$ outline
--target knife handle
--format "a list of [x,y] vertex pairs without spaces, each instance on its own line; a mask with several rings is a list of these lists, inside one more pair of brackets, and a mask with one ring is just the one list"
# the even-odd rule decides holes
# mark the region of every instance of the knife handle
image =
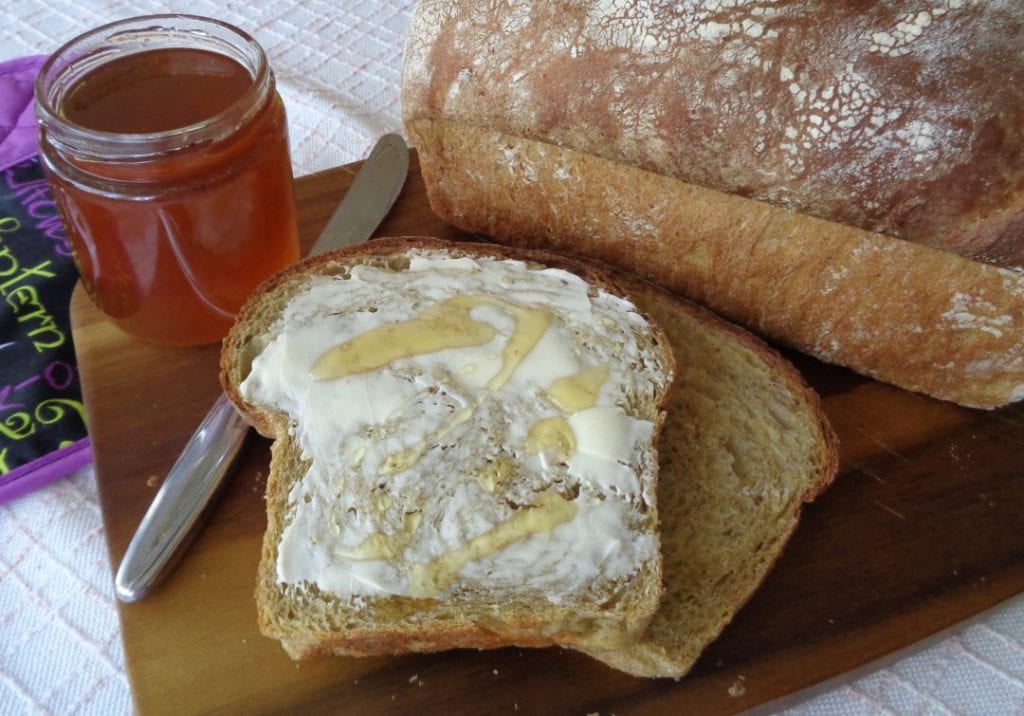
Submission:
[[168,474],[130,543],[115,577],[115,593],[122,602],[133,602],[143,597],[173,565],[174,559],[182,553],[181,547],[192,538],[208,506],[212,504],[240,450],[249,428],[223,393],[201,424]]

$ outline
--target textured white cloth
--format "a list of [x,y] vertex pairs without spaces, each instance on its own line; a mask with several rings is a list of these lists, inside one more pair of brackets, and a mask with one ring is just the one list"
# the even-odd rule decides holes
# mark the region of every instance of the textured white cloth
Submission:
[[[219,17],[252,33],[268,52],[289,116],[295,174],[304,175],[363,158],[378,135],[387,131],[401,131],[398,87],[402,50],[414,0],[279,0],[273,3],[135,0],[6,0],[0,11],[0,62],[24,55],[48,53],[78,33],[121,17],[164,12],[183,12]],[[93,470],[89,469],[0,507],[0,714],[120,714],[132,711]],[[847,681],[789,711],[794,714],[962,713],[981,714],[1024,713],[1024,599],[1019,598],[950,637],[865,676]]]

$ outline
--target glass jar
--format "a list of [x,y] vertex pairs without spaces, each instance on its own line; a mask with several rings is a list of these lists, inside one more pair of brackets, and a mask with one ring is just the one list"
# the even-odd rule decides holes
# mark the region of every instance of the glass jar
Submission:
[[136,338],[164,345],[198,345],[222,339],[243,301],[262,280],[297,260],[299,251],[285,111],[263,49],[246,33],[221,21],[186,15],[154,15],[115,22],[75,38],[54,53],[41,70],[35,89],[42,161],[68,233],[83,285],[97,306],[120,327]]

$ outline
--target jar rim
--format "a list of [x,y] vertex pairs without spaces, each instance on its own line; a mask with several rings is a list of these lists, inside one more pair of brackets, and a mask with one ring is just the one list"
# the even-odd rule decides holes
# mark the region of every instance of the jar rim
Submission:
[[[250,34],[227,22],[203,16],[178,13],[166,13],[125,18],[94,28],[67,41],[47,58],[36,79],[34,88],[36,117],[46,134],[46,141],[87,158],[123,159],[142,158],[219,139],[232,133],[254,116],[273,87],[273,78],[264,50]],[[70,122],[58,112],[59,100],[68,89],[89,72],[113,59],[154,49],[183,48],[199,48],[217,52],[237,61],[252,75],[253,82],[231,105],[214,115],[182,127],[146,133],[122,133],[93,129]]]

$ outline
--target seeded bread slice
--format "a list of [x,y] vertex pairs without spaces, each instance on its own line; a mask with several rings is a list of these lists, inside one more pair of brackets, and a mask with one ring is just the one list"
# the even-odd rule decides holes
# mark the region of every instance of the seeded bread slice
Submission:
[[[269,280],[247,302],[224,343],[221,366],[222,386],[246,419],[264,435],[274,439],[266,496],[268,517],[256,592],[260,629],[266,635],[280,640],[293,659],[325,654],[364,655],[439,650],[458,647],[487,648],[509,645],[536,646],[558,645],[611,650],[636,641],[659,606],[662,589],[660,549],[637,566],[635,572],[622,578],[596,581],[585,590],[554,601],[525,589],[520,593],[492,593],[467,587],[452,590],[439,597],[385,595],[342,597],[309,582],[283,583],[278,579],[277,564],[282,536],[290,521],[289,493],[311,466],[295,438],[295,417],[246,399],[240,387],[250,373],[254,361],[282,330],[280,317],[290,302],[320,276],[345,276],[354,266],[372,266],[396,272],[405,271],[414,252],[432,252],[454,257],[515,259],[531,269],[549,267],[564,269],[586,280],[592,294],[601,291],[623,296],[614,276],[592,265],[553,254],[480,244],[458,244],[410,237],[380,240],[307,260]],[[674,358],[666,336],[654,323],[641,330],[635,323],[621,326],[642,349],[641,360],[633,368],[654,390],[637,390],[628,409],[654,425],[649,454],[653,455],[674,370]],[[656,501],[657,459],[639,467],[644,499],[629,516],[627,526],[633,540],[658,539],[658,514]],[[539,477],[516,468],[514,479],[539,481]],[[330,310],[343,313],[351,307],[338,304]],[[520,513],[533,507],[527,504],[511,508]]]

